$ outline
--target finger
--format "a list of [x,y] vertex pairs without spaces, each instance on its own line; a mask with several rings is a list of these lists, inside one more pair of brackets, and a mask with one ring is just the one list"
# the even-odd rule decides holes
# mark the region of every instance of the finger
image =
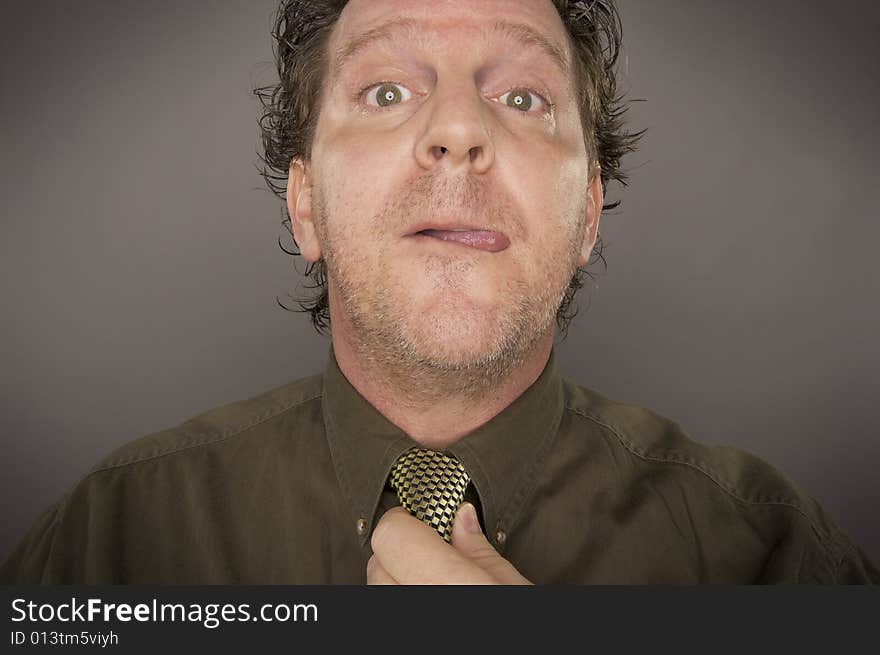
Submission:
[[500,584],[532,584],[519,573],[512,564],[502,557],[489,542],[481,530],[474,506],[470,503],[466,502],[459,507],[454,518],[452,529],[452,543],[453,547],[481,568]]
[[401,584],[473,584],[481,582],[493,583],[483,570],[445,542],[434,529],[410,514],[401,506],[388,511],[382,516],[373,532],[371,544],[375,556],[386,572]]
[[373,554],[367,564],[367,585],[398,585],[398,583],[384,568]]

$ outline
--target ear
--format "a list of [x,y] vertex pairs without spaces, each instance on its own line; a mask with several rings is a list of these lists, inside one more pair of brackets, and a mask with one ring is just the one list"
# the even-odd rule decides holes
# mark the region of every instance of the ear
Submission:
[[297,245],[304,259],[311,263],[318,261],[321,257],[320,245],[318,241],[313,219],[312,200],[312,188],[311,174],[301,160],[295,158],[291,163],[288,176],[287,191],[287,206],[291,221],[291,225]]
[[588,191],[586,211],[586,229],[577,262],[579,268],[587,265],[598,235],[598,230],[604,199],[599,165],[595,164],[592,169],[588,185]]

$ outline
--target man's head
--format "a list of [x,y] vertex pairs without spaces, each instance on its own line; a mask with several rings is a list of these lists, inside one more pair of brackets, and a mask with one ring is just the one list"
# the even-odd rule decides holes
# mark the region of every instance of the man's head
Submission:
[[[259,90],[266,110],[263,119],[267,182],[286,198],[295,240],[321,291],[309,305],[316,328],[341,322],[374,353],[385,352],[433,367],[479,368],[520,356],[553,327],[553,319],[567,328],[566,309],[578,288],[596,242],[606,182],[624,179],[619,161],[639,137],[622,133],[622,107],[613,73],[620,41],[619,21],[611,1],[573,2],[562,0],[287,0],[280,9],[276,33],[280,85]],[[493,230],[504,248],[493,253],[414,234],[420,229],[451,226]]]

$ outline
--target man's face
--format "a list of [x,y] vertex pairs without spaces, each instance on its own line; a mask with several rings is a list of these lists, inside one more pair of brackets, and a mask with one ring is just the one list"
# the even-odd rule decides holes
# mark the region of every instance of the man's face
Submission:
[[[550,0],[351,0],[343,11],[329,42],[330,65],[310,160],[303,169],[292,166],[288,197],[296,238],[307,261],[324,257],[328,275],[333,332],[343,329],[378,359],[393,357],[441,370],[479,368],[521,356],[552,329],[555,313],[577,265],[585,265],[595,238],[602,200],[598,175],[592,176],[583,137],[572,75],[561,68],[572,62],[563,25]],[[415,233],[430,227],[488,230],[486,249]],[[368,32],[385,26],[384,37],[364,40],[343,62],[336,57]],[[562,57],[560,62],[548,51],[554,47]]]

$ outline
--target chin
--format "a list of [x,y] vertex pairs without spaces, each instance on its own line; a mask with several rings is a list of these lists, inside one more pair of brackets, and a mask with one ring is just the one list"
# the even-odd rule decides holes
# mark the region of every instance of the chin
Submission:
[[410,324],[406,340],[410,342],[413,349],[425,359],[439,366],[458,368],[473,366],[496,357],[504,338],[496,316],[487,316],[478,312],[470,312],[466,315],[459,313],[448,313],[441,316],[434,314],[423,314],[417,317],[416,324]]

